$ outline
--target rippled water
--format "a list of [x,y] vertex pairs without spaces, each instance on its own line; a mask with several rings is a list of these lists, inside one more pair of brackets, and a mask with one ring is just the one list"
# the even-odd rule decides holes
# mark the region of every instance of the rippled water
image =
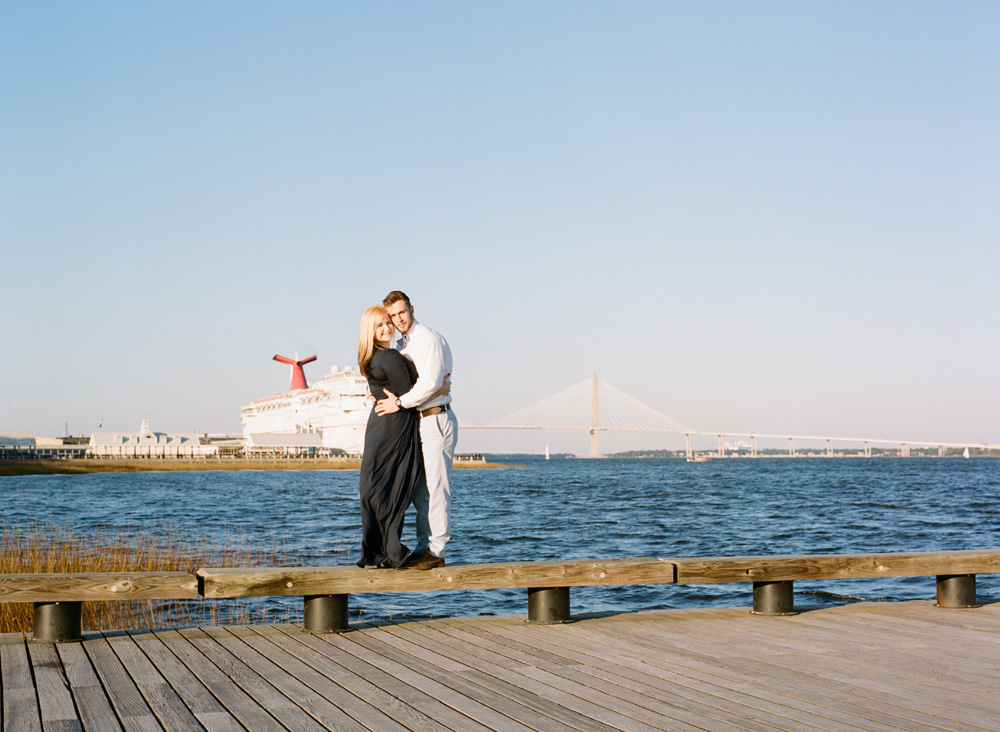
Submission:
[[[696,465],[676,460],[544,460],[532,457],[517,460],[526,467],[506,470],[457,470],[453,477],[453,536],[446,559],[452,563],[524,560],[858,552],[988,548],[1000,545],[1000,459],[794,459],[720,460]],[[243,471],[235,472],[177,472],[0,478],[5,503],[0,515],[13,525],[32,520],[67,522],[79,531],[98,526],[150,526],[165,519],[213,537],[234,529],[261,536],[273,533],[285,546],[295,564],[312,565],[343,561],[343,549],[356,559],[360,532],[357,471]],[[524,590],[352,595],[351,616],[522,614],[527,610]],[[749,584],[575,588],[572,592],[573,612],[751,604]],[[888,578],[877,580],[796,583],[796,604],[802,607],[840,603],[854,599],[909,599],[934,597],[934,578]],[[1000,599],[998,577],[984,574],[978,581],[980,597]],[[294,614],[302,610],[299,599],[272,599],[267,607]],[[411,518],[403,541],[413,536]]]

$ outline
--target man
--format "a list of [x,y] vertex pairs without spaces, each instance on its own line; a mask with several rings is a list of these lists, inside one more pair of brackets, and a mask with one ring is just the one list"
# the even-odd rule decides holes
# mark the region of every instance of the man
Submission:
[[452,354],[447,341],[438,333],[416,321],[413,308],[408,297],[400,291],[392,291],[382,300],[393,324],[400,333],[397,349],[416,366],[418,377],[410,391],[398,396],[386,391],[387,397],[376,403],[376,414],[392,414],[402,408],[417,408],[420,414],[419,426],[427,485],[417,487],[413,500],[417,515],[417,543],[412,561],[408,561],[406,566],[416,569],[431,569],[445,565],[445,547],[450,537],[450,479],[457,440],[458,424],[451,406],[451,394],[435,395],[452,372]]

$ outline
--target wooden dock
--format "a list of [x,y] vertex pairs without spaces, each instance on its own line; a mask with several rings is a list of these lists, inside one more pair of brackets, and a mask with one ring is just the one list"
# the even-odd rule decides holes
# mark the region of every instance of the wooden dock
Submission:
[[753,617],[745,608],[662,611],[587,617],[565,625],[527,625],[522,617],[481,617],[364,625],[342,635],[310,635],[291,625],[201,628],[181,630],[87,633],[83,643],[36,644],[15,633],[0,636],[3,730],[69,731],[238,730],[503,731],[551,730],[557,732],[619,730],[798,732],[861,730],[895,732],[992,731],[1000,728],[1000,603],[969,610],[943,609],[921,602],[852,605],[809,611],[790,617]]

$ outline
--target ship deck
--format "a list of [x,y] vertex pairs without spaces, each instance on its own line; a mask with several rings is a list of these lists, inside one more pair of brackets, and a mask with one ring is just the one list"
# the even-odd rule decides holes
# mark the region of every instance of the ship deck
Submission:
[[967,610],[944,610],[922,602],[857,604],[809,611],[790,617],[753,617],[743,608],[676,610],[582,617],[566,625],[527,625],[522,617],[455,618],[356,625],[344,635],[309,635],[292,624],[90,633],[83,642],[52,645],[29,642],[20,634],[0,635],[3,730],[295,730],[439,730],[530,730],[575,731],[628,730],[797,732],[855,730],[926,732],[1000,730],[1000,698],[996,693],[1000,656],[1000,603]]

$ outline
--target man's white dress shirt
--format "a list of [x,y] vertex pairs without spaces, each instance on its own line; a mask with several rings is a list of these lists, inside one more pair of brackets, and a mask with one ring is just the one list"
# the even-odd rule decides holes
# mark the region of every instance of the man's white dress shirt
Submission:
[[416,366],[418,377],[412,388],[404,395],[399,395],[400,403],[403,408],[420,407],[421,410],[451,403],[451,394],[431,397],[443,385],[445,377],[451,373],[453,365],[451,350],[445,338],[433,330],[414,320],[408,332],[402,336],[397,344],[399,352]]

